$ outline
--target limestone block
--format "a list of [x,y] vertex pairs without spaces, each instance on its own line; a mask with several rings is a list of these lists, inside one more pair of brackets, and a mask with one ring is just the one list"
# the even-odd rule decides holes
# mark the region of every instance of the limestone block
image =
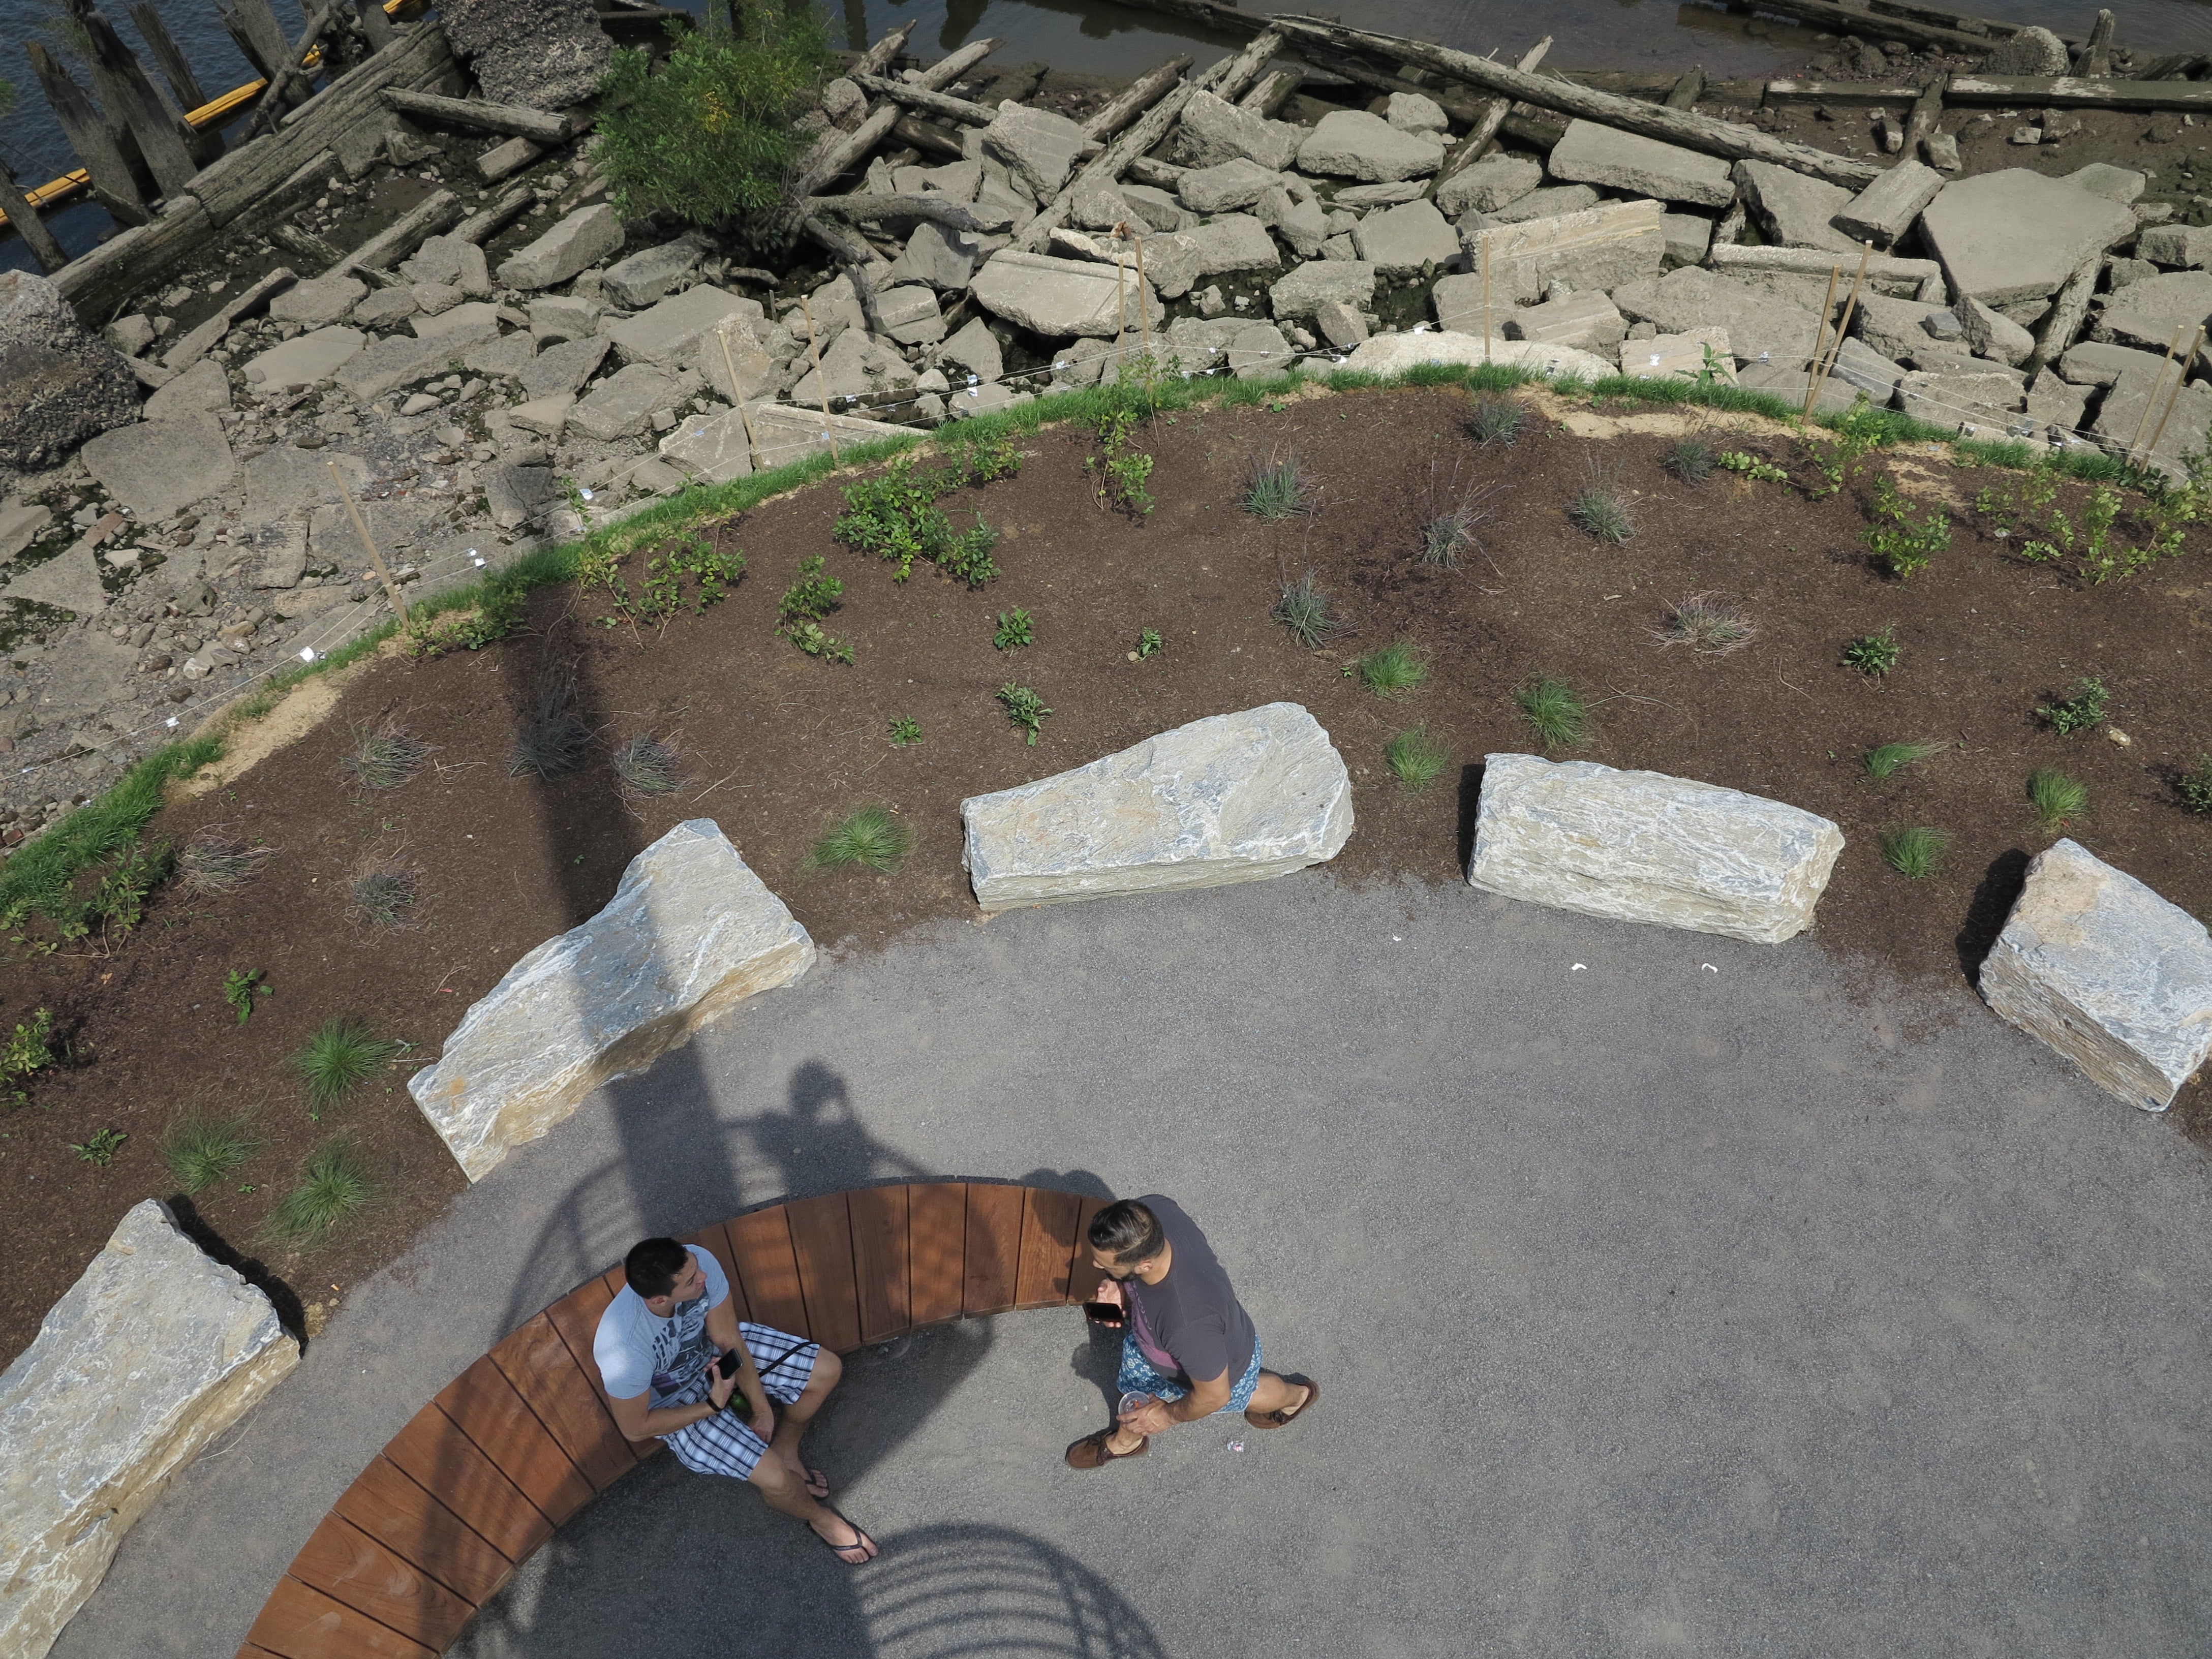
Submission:
[[880,441],[901,430],[878,422],[783,404],[762,401],[745,406],[756,447],[754,459],[756,470],[769,470],[830,451],[833,434],[836,446],[848,453],[854,444]]
[[247,583],[257,589],[278,590],[295,588],[304,575],[309,556],[308,524],[296,516],[246,533],[254,548],[254,556],[245,574]]
[[822,356],[819,374],[811,368],[792,386],[792,398],[799,405],[818,408],[825,396],[833,404],[914,385],[916,371],[891,343],[858,329],[847,329]]
[[300,1350],[263,1292],[206,1256],[176,1225],[166,1206],[148,1199],[126,1212],[97,1258],[44,1318],[35,1341],[0,1375],[0,1651],[15,1659],[39,1659],[103,1577],[122,1538],[158,1498],[170,1479],[256,1404],[297,1362]]
[[554,475],[549,467],[496,462],[483,468],[478,476],[487,507],[494,523],[501,528],[512,529],[523,524],[554,492]]
[[1189,723],[1080,768],[962,803],[967,839],[963,856],[979,903],[988,908],[1267,880],[1334,857],[1352,831],[1352,808],[1346,767],[1319,723],[1299,704],[1279,702]]
[[696,235],[685,235],[669,242],[635,251],[610,266],[601,274],[605,295],[618,305],[633,309],[648,307],[662,299],[677,280],[691,271],[704,256],[705,240]]
[[1513,311],[1504,321],[1504,331],[1512,339],[1571,346],[1595,352],[1607,351],[1620,345],[1628,325],[1604,293],[1578,291],[1534,307]]
[[1006,100],[989,125],[982,129],[981,143],[984,155],[1002,164],[1040,202],[1049,201],[1066,180],[1088,137],[1080,124],[1056,112]]
[[624,240],[620,218],[611,204],[599,202],[579,209],[563,217],[534,241],[505,258],[497,272],[501,286],[528,290],[545,288],[568,280],[621,249]]
[[1165,310],[1151,283],[1117,275],[1115,267],[1087,261],[1052,258],[1008,249],[995,252],[974,277],[971,294],[986,310],[1048,338],[1114,336],[1125,322],[1135,323],[1141,307],[1155,329],[1163,325]]
[[1460,222],[1463,230],[1483,228],[1483,221],[1492,225],[1521,222],[1534,219],[1557,217],[1589,210],[1599,204],[1598,192],[1585,184],[1541,187],[1477,219],[1463,217]]
[[1491,214],[1525,198],[1540,186],[1544,174],[1540,164],[1526,159],[1493,155],[1468,166],[1453,174],[1437,187],[1434,202],[1442,211],[1454,218],[1470,210]]
[[1391,125],[1407,131],[1438,134],[1447,133],[1449,124],[1446,112],[1436,101],[1421,94],[1393,93],[1387,98],[1384,117]]
[[[1235,213],[1173,234],[1150,238],[1146,246],[1146,276],[1163,297],[1177,298],[1208,277],[1228,271],[1278,269],[1281,263],[1281,253],[1263,224],[1253,216]],[[1128,280],[1134,285],[1134,266],[1132,254]]]
[[234,469],[234,455],[218,422],[210,415],[197,412],[170,420],[144,422],[99,434],[83,445],[82,459],[94,477],[142,523],[157,522],[227,487]]
[[933,288],[916,283],[886,288],[878,295],[878,312],[889,338],[906,346],[932,343],[943,338],[945,331],[941,310]]
[[410,287],[401,286],[379,290],[368,295],[358,302],[351,313],[351,320],[366,327],[382,327],[411,316],[420,309],[420,303]]
[[1288,168],[1297,152],[1305,131],[1296,125],[1267,119],[1225,101],[1210,91],[1200,89],[1186,102],[1177,123],[1175,161],[1188,167],[1206,167],[1242,157],[1274,173]]
[[1887,248],[1902,236],[1944,185],[1943,175],[1935,169],[1909,158],[1891,165],[1833,216],[1833,227],[1847,239],[1870,240],[1879,247]]
[[229,376],[222,365],[204,357],[149,396],[143,411],[147,421],[171,419],[197,412],[215,413],[233,408],[233,397]]
[[659,443],[659,454],[703,483],[717,484],[750,475],[752,470],[751,444],[740,411],[734,408],[719,413],[686,417]]
[[479,1180],[515,1147],[544,1134],[574,1112],[590,1091],[615,1079],[640,1071],[748,996],[797,981],[815,959],[811,938],[750,868],[711,818],[681,823],[633,859],[609,904],[586,922],[530,951],[466,1016],[445,1043],[440,1061],[410,1079],[410,1092],[471,1180]]
[[1320,304],[1331,300],[1364,311],[1372,308],[1376,273],[1373,265],[1357,260],[1316,259],[1297,265],[1268,289],[1273,315],[1279,320],[1310,318]]
[[2073,1061],[2100,1088],[2137,1107],[2160,1112],[2212,1054],[2212,937],[2203,924],[2142,883],[2098,859],[2070,839],[2062,839],[2030,862],[2023,890],[1979,974],[1979,989],[1993,1011]]
[[1482,784],[1468,883],[1484,890],[1600,917],[1674,927],[1759,943],[1779,944],[1808,927],[1844,839],[1836,824],[1798,808],[1724,787],[1650,772],[1619,770],[1589,762],[1552,762],[1524,754],[1491,754]]
[[1449,319],[1465,315],[1470,303],[1480,310],[1486,262],[1490,265],[1490,293],[1492,307],[1537,301],[1555,280],[1577,290],[1607,289],[1657,275],[1665,259],[1666,244],[1657,201],[1606,204],[1574,213],[1462,231],[1468,275],[1439,279],[1431,296],[1439,320],[1446,327],[1468,326]]
[[2129,284],[2118,292],[2092,325],[2091,333],[2097,342],[2138,347],[2163,355],[2169,349],[2177,331],[2191,331],[2212,315],[2212,273],[2191,270],[2166,273]]
[[1346,368],[1380,374],[1395,374],[1425,364],[1499,364],[1525,368],[1550,378],[1571,377],[1591,381],[1617,374],[1616,364],[1576,348],[1552,343],[1510,340],[1494,336],[1486,340],[1478,333],[1443,331],[1385,334],[1372,337],[1357,347],[1346,360]]
[[1675,266],[1698,265],[1705,262],[1711,248],[1714,225],[1711,219],[1698,214],[1668,212],[1662,215],[1661,223],[1665,246],[1665,260]]
[[1372,182],[1419,177],[1435,172],[1444,153],[1443,145],[1431,134],[1405,132],[1382,118],[1365,111],[1336,110],[1324,116],[1299,144],[1297,160],[1301,172],[1353,178]]
[[341,388],[363,404],[401,386],[428,377],[446,368],[471,346],[497,335],[496,318],[480,314],[477,305],[464,305],[440,318],[425,320],[449,325],[426,337],[396,334],[375,341],[343,363],[332,375]]
[[1431,202],[1414,200],[1365,215],[1352,233],[1359,259],[1371,264],[1383,275],[1406,275],[1429,266],[1442,267],[1455,264],[1462,250],[1458,234]]
[[2026,169],[2012,168],[1947,183],[1920,216],[1922,235],[1946,270],[1954,294],[1970,295],[1994,306],[2053,295],[2084,259],[2134,232],[2136,222],[2126,206]]
[[1584,119],[1574,119],[1550,153],[1546,169],[1553,178],[1616,190],[1625,194],[1723,209],[1735,199],[1735,189],[1727,161]]
[[762,320],[766,313],[758,301],[702,283],[663,301],[607,330],[620,362],[672,365],[683,359],[700,337],[732,318]]
[[527,397],[532,399],[577,392],[599,368],[613,343],[609,335],[597,335],[561,342],[537,354],[518,377]]
[[1841,253],[1857,253],[1859,244],[1832,225],[1831,219],[1851,204],[1853,193],[1841,187],[1773,163],[1749,160],[1735,162],[1734,172],[1748,207],[1769,243],[1786,246],[1810,247]]

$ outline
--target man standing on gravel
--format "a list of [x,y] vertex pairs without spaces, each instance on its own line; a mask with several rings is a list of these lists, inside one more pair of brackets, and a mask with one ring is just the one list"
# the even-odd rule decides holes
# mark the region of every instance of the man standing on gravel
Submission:
[[[633,1442],[660,1437],[688,1469],[750,1481],[771,1508],[799,1519],[847,1565],[861,1565],[878,1553],[874,1540],[825,1502],[830,1488],[820,1471],[806,1469],[799,1456],[800,1438],[842,1373],[840,1359],[805,1339],[734,1318],[726,1275],[712,1254],[659,1237],[638,1243],[624,1261],[626,1283],[600,1317],[592,1347],[617,1427]],[[742,1415],[727,1408],[739,1394],[750,1410]],[[771,1399],[787,1407],[779,1425]]]
[[1279,1429],[1297,1418],[1317,1400],[1318,1387],[1307,1378],[1262,1370],[1256,1333],[1200,1228],[1173,1200],[1158,1194],[1115,1202],[1097,1212],[1086,1232],[1093,1265],[1109,1277],[1097,1300],[1121,1300],[1127,1313],[1117,1387],[1126,1407],[1114,1427],[1086,1436],[1066,1449],[1066,1462],[1079,1470],[1146,1453],[1150,1437],[1173,1425],[1237,1408],[1255,1429]]

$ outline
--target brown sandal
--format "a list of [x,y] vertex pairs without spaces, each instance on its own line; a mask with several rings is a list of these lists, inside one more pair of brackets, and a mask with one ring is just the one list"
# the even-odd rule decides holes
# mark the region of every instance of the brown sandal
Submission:
[[1086,1470],[1102,1468],[1110,1462],[1144,1455],[1149,1450],[1149,1438],[1142,1440],[1133,1452],[1115,1453],[1108,1443],[1117,1429],[1109,1428],[1097,1431],[1071,1444],[1065,1452],[1065,1460],[1072,1468]]
[[1268,1430],[1283,1427],[1301,1418],[1318,1401],[1318,1385],[1310,1378],[1299,1376],[1287,1376],[1284,1379],[1285,1382],[1306,1389],[1306,1397],[1297,1406],[1286,1411],[1280,1409],[1262,1413],[1248,1408],[1243,1413],[1248,1423],[1256,1429]]

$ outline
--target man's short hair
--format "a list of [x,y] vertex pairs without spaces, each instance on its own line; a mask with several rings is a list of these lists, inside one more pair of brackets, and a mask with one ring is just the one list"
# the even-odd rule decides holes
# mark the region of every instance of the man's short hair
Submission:
[[1158,1219],[1146,1206],[1133,1200],[1122,1200],[1108,1206],[1095,1215],[1087,1230],[1087,1239],[1093,1249],[1109,1253],[1117,1265],[1125,1265],[1156,1256],[1167,1243]]
[[648,1299],[669,1295],[677,1281],[690,1267],[692,1258],[685,1247],[668,1237],[651,1237],[636,1243],[625,1257],[624,1273],[628,1286],[641,1297]]

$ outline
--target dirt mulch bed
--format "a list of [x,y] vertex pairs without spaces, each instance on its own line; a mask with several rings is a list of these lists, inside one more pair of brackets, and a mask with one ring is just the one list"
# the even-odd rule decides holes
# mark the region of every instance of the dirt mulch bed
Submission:
[[[2212,823],[2179,810],[2171,774],[2212,745],[2203,665],[2212,584],[2202,544],[2137,580],[2076,587],[1962,521],[1952,550],[1906,583],[1869,568],[1856,503],[1720,475],[1698,488],[1669,478],[1657,459],[1692,416],[1594,410],[1530,393],[1526,431],[1512,447],[1480,447],[1466,435],[1467,393],[1441,389],[1299,397],[1267,408],[1186,412],[1151,429],[1157,512],[1139,524],[1096,504],[1077,428],[1035,435],[1020,477],[948,499],[957,525],[978,508],[1003,529],[1000,580],[974,592],[919,566],[911,581],[832,541],[835,489],[786,496],[714,532],[750,568],[728,601],[653,633],[597,627],[602,595],[540,592],[527,633],[481,653],[358,671],[320,725],[156,823],[175,842],[212,825],[279,849],[258,880],[220,901],[158,893],[141,928],[106,956],[50,955],[10,966],[0,1030],[46,1006],[74,1042],[76,1061],[39,1078],[33,1106],[0,1119],[0,1245],[14,1268],[0,1297],[0,1355],[19,1352],[130,1203],[174,1191],[157,1151],[164,1125],[185,1107],[252,1110],[266,1146],[234,1178],[187,1206],[211,1247],[240,1255],[311,1332],[347,1285],[394,1256],[465,1183],[404,1091],[404,1080],[523,952],[597,910],[635,852],[685,817],[713,817],[827,949],[868,950],[921,921],[976,914],[960,868],[959,800],[1076,765],[1193,718],[1287,698],[1312,708],[1352,765],[1358,829],[1335,866],[1339,878],[1460,878],[1483,754],[1534,747],[1509,694],[1536,672],[1573,680],[1596,705],[1588,759],[1694,777],[1783,799],[1837,820],[1848,837],[1814,934],[1823,946],[1909,978],[1962,983],[2003,917],[2027,857],[2050,842],[2023,797],[2031,769],[2057,764],[2090,787],[2091,812],[2066,831],[2195,914],[2212,914]],[[380,1199],[318,1250],[287,1254],[252,1242],[309,1148],[335,1130],[356,1136],[380,1179]],[[342,1014],[419,1047],[347,1103],[312,1121],[287,1060],[320,1022]],[[546,660],[570,664],[599,737],[583,769],[549,781],[508,773],[511,736]],[[830,817],[866,799],[889,803],[915,828],[915,852],[899,874],[807,872],[803,856]],[[858,647],[853,668],[804,657],[775,635],[776,600],[802,558],[821,553],[849,587],[829,628]],[[1666,604],[1705,591],[1739,603],[1759,629],[1749,649],[1708,658],[1654,639]],[[392,717],[436,747],[422,772],[397,789],[362,790],[341,769],[358,730]],[[410,927],[381,931],[348,918],[349,881],[373,858],[411,863],[422,895]],[[1316,514],[1262,524],[1237,505],[1255,459],[1296,453],[1320,491]],[[1300,649],[1267,615],[1281,581],[1313,572],[1350,629],[1321,652]],[[1455,571],[1415,562],[1423,523],[1467,490],[1492,487],[1479,549]],[[1403,637],[1429,653],[1431,679],[1409,697],[1378,701],[1342,672],[1352,653]],[[2128,748],[2100,733],[2058,738],[2033,712],[2049,692],[2101,675]],[[609,768],[614,744],[641,732],[675,742],[685,781],[668,796],[626,794]],[[1575,529],[1563,510],[1596,467],[1629,495],[1637,533],[1613,546]],[[1423,793],[1403,788],[1382,764],[1385,741],[1419,723],[1447,745],[1452,765]],[[1914,823],[1954,837],[1940,874],[1911,883],[1883,866],[1878,836]],[[1923,496],[1964,496],[1994,477],[1896,453],[1881,461]],[[1885,682],[1840,665],[1843,643],[1893,622],[1904,659]],[[1863,775],[1863,750],[1913,738],[1951,746],[1881,784]],[[1008,680],[1035,687],[1054,711],[1026,746],[992,695]],[[262,969],[275,991],[240,1027],[220,994],[228,969]],[[1033,647],[994,650],[995,614],[1021,606],[1036,618]],[[82,1163],[69,1147],[107,1127],[130,1135],[108,1168]],[[1164,636],[1161,654],[1129,660],[1144,628]],[[920,723],[920,744],[892,747],[896,717]]]

